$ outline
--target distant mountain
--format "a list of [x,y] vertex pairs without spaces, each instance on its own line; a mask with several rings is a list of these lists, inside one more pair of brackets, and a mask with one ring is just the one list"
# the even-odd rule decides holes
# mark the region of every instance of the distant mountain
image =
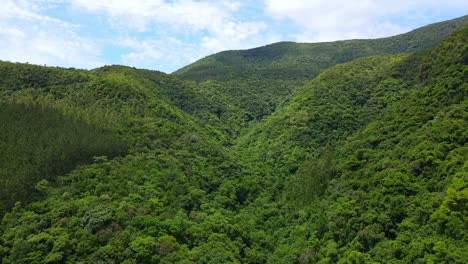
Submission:
[[[241,110],[244,120],[240,125],[260,120],[269,115],[291,94],[307,80],[311,80],[326,69],[334,65],[351,61],[358,58],[374,55],[409,53],[426,49],[432,47],[464,25],[468,24],[468,15],[459,18],[430,25],[414,30],[408,33],[387,38],[364,40],[351,40],[321,43],[303,43],[283,42],[248,50],[226,51],[206,57],[171,74],[186,80],[192,80],[204,83],[199,91],[216,96]],[[239,134],[240,130],[234,130],[232,134]]]
[[450,34],[464,25],[468,24],[468,15],[459,18],[429,25],[404,34],[386,38],[363,40],[350,40],[320,43],[304,43],[282,42],[247,50],[225,51],[206,57],[192,64],[186,66],[173,73],[183,79],[199,81],[212,80],[227,81],[233,79],[247,79],[253,76],[261,78],[287,80],[302,80],[311,79],[324,70],[335,64],[347,62],[364,56],[383,54],[392,54],[413,52],[434,46]]

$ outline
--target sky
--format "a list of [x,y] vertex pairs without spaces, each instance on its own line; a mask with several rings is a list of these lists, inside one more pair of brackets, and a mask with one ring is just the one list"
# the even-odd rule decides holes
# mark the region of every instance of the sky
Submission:
[[262,0],[56,0],[0,0],[0,60],[54,66],[91,69],[105,65],[118,64],[161,71],[169,73],[208,55],[225,50],[253,48],[281,41],[310,42],[321,42],[348,39],[385,37],[403,33],[428,24],[455,18],[468,14],[468,1],[464,0]]

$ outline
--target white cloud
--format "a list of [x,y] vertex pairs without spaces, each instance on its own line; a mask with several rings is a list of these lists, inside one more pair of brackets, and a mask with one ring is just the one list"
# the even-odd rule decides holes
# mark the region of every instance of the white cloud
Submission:
[[237,23],[229,22],[221,27],[215,29],[213,35],[204,37],[202,40],[201,46],[208,51],[214,52],[222,50],[233,49],[238,49],[258,44],[263,41],[259,37],[266,41],[265,37],[272,38],[272,36],[266,36],[262,35],[263,31],[268,27],[265,23],[253,22]]
[[238,9],[238,3],[229,1],[212,1],[176,0],[171,2],[167,2],[163,0],[135,0],[131,1],[123,0],[76,0],[72,3],[75,8],[89,12],[101,14],[105,14],[121,24],[120,25],[144,31],[153,25],[161,23],[175,27],[184,28],[190,30],[202,30],[206,29],[210,30],[229,19],[230,13]]
[[0,58],[3,60],[26,62],[37,64],[45,64],[57,66],[71,67],[90,68],[101,64],[98,59],[99,53],[94,42],[80,37],[75,32],[76,26],[48,16],[41,15],[40,11],[48,5],[55,3],[57,1],[39,0],[34,1],[12,0],[2,0],[2,8],[0,11]]
[[[157,66],[158,61],[182,61],[176,57],[181,57],[186,60],[175,66],[171,70],[182,66],[187,63],[213,53],[228,49],[244,49],[266,44],[281,39],[276,35],[270,33],[267,26],[264,22],[248,21],[244,18],[236,16],[244,5],[237,1],[226,1],[206,0],[202,1],[190,0],[176,0],[169,2],[161,0],[135,0],[131,1],[119,0],[77,0],[73,2],[73,7],[77,10],[95,14],[107,16],[111,24],[121,32],[136,30],[142,34],[155,35],[149,38],[142,40],[133,39],[133,44],[125,43],[120,44],[134,50],[123,56],[124,62],[135,64],[142,63],[146,65],[151,64],[150,60],[155,60],[152,67]],[[177,41],[177,36],[183,36],[186,40],[185,42]]]
[[[395,35],[409,30],[416,26],[427,23],[429,20],[427,16],[431,16],[431,19],[439,14],[441,10],[468,9],[468,1],[408,0],[395,0],[391,1],[379,0],[358,0],[354,1],[342,0],[264,0],[265,9],[268,14],[277,20],[286,19],[292,21],[301,28],[302,33],[295,36],[296,40],[303,41],[329,41],[342,39],[363,38],[374,38]],[[402,27],[397,19],[402,19],[406,20],[406,25]],[[408,24],[407,21],[413,21],[413,24]]]
[[[168,71],[195,59],[191,56],[195,56],[198,60],[200,57],[196,55],[198,48],[193,44],[185,43],[175,38],[169,37],[162,39],[146,39],[144,40],[132,38],[119,39],[115,44],[132,50],[126,54],[122,54],[121,58],[122,62],[126,65],[144,68],[154,69],[155,67],[159,70],[164,70]],[[163,67],[159,69],[157,66]]]

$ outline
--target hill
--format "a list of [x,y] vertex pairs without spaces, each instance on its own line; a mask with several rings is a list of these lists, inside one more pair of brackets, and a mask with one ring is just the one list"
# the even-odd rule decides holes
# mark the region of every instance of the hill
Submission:
[[[149,148],[168,149],[181,149],[174,145],[201,142],[218,142],[225,145],[229,143],[224,134],[231,119],[237,117],[235,112],[226,119],[220,113],[229,112],[229,105],[203,97],[188,83],[159,72],[140,70],[119,66],[108,66],[91,71],[64,69],[0,62],[1,85],[0,96],[2,133],[0,137],[1,155],[0,185],[1,193],[0,216],[7,209],[11,209],[16,201],[31,201],[35,184],[42,180],[51,181],[55,176],[66,174],[77,166],[92,163],[97,157],[104,156],[109,159],[128,154],[128,151],[144,152]],[[143,133],[137,136],[132,133]]]
[[[346,263],[351,262],[372,263],[377,262],[414,263],[419,261],[450,262],[462,262],[468,257],[463,249],[466,245],[466,193],[468,185],[465,178],[467,166],[466,142],[468,77],[466,73],[468,67],[467,54],[468,27],[463,29],[427,53],[396,56],[381,56],[359,59],[347,64],[332,67],[304,86],[291,101],[254,128],[239,141],[238,149],[245,162],[260,173],[250,180],[268,190],[244,210],[249,223],[263,222],[262,226],[248,226],[254,230],[262,230],[265,241],[276,241],[273,252],[264,251],[265,261],[277,263]],[[268,215],[276,215],[271,218],[255,211],[256,207],[268,208]]]
[[387,54],[408,53],[432,47],[456,30],[468,23],[468,16],[467,16],[426,26],[407,33],[387,38],[363,40],[351,40],[321,43],[304,43],[282,42],[247,50],[225,51],[209,56],[178,70],[173,73],[183,79],[199,81],[211,80],[226,81],[234,79],[248,79],[253,76],[270,80],[306,80],[311,79],[324,70],[336,64],[350,61],[358,58],[372,55]]
[[[154,262],[161,258],[172,259],[173,251],[187,250],[186,243],[190,243],[192,250],[198,242],[201,249],[191,251],[195,258],[201,258],[206,250],[204,243],[211,234],[211,220],[236,210],[238,204],[231,200],[232,186],[238,186],[242,169],[235,156],[226,150],[220,112],[229,104],[218,103],[197,93],[192,84],[162,73],[117,66],[109,66],[90,71],[51,68],[2,62],[0,66],[3,78],[1,101],[8,111],[1,114],[2,128],[6,128],[7,138],[2,137],[1,148],[12,155],[2,156],[1,179],[3,210],[7,210],[1,224],[0,255],[1,263],[89,262],[121,262],[128,258],[138,262]],[[180,228],[186,221],[207,226],[184,238]],[[31,215],[24,233],[16,220],[25,219],[22,214]],[[159,244],[161,257],[153,256],[153,247]],[[111,147],[95,151],[95,143]],[[23,142],[27,149],[16,146],[17,141]],[[73,151],[82,149],[85,156]],[[40,173],[46,168],[52,168],[45,174]],[[151,252],[143,253],[149,245]],[[182,257],[173,253],[175,260]],[[187,213],[194,211],[189,220]],[[36,162],[35,156],[44,158]],[[29,156],[31,152],[34,159],[24,158]]]
[[[244,82],[240,79],[197,82],[158,72],[119,66],[108,66],[89,71],[45,67],[0,62],[1,151],[0,184],[4,214],[0,226],[0,263],[9,263],[444,263],[463,263],[467,260],[468,171],[467,154],[468,101],[468,26],[463,26],[431,48],[413,53],[371,55],[329,67],[308,80],[269,79],[256,75]],[[271,93],[270,84],[285,87],[300,86],[283,94]],[[250,100],[240,99],[244,90],[254,95]],[[235,87],[242,87],[236,94],[238,101],[232,99]]]
[[[314,78],[326,69],[334,65],[351,61],[358,58],[375,55],[410,53],[426,49],[434,46],[450,34],[464,25],[468,24],[468,16],[467,16],[426,26],[401,35],[380,39],[358,40],[351,40],[321,43],[304,43],[282,42],[248,50],[226,51],[206,57],[173,73],[174,75],[186,80],[193,80],[199,82],[205,82],[202,88],[207,94],[215,94],[223,101],[227,101],[239,109],[243,116],[245,125],[261,120],[272,113],[291,94],[306,81]],[[234,132],[239,135],[242,130]]]

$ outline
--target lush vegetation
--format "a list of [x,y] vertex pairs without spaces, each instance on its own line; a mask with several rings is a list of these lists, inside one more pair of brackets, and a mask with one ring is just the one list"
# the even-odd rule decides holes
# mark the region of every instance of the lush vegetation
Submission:
[[387,38],[371,40],[352,40],[322,43],[304,43],[282,42],[247,50],[226,51],[206,57],[173,73],[184,79],[199,81],[213,80],[224,81],[254,78],[260,78],[264,80],[293,80],[302,81],[311,79],[324,70],[338,63],[344,63],[362,57],[373,55],[405,53],[412,52],[435,46],[452,32],[468,23],[468,16],[442,22],[417,29],[408,33]]
[[260,120],[274,112],[277,106],[283,103],[285,96],[292,94],[308,80],[312,79],[325,70],[334,65],[351,61],[355,59],[373,55],[408,53],[415,52],[435,46],[452,32],[468,23],[468,15],[452,20],[438,23],[417,29],[408,33],[386,38],[370,40],[351,40],[323,43],[304,43],[282,42],[247,50],[226,51],[206,57],[175,72],[174,74],[185,80],[192,80],[203,83],[203,90],[220,97],[224,101],[229,102],[243,114],[245,124]]
[[[3,216],[0,227],[0,263],[465,263],[468,258],[468,147],[468,27],[463,27],[442,41],[465,17],[385,40],[341,42],[324,45],[353,45],[357,53],[361,47],[389,45],[387,53],[408,52],[404,54],[360,54],[359,58],[343,64],[332,61],[324,66],[312,60],[307,63],[320,69],[300,80],[294,75],[302,72],[270,71],[271,76],[284,73],[283,78],[268,78],[268,62],[256,64],[259,70],[245,79],[219,73],[224,78],[198,82],[182,79],[178,76],[120,66],[108,66],[90,71],[53,68],[0,62],[0,151],[0,182]],[[411,42],[416,35],[434,48],[422,51]],[[291,70],[297,61],[309,58],[303,52],[291,56]],[[407,48],[390,51],[389,39]],[[264,59],[276,58],[274,54],[265,54]]]
[[1,130],[0,141],[0,148],[2,152],[0,159],[2,166],[0,173],[0,188],[2,192],[0,196],[0,212],[13,208],[13,201],[21,200],[26,201],[31,200],[32,188],[31,182],[40,182],[44,184],[55,176],[69,171],[78,165],[92,161],[92,157],[107,156],[111,158],[126,153],[126,144],[115,136],[111,136],[103,130],[80,121],[67,119],[56,110],[30,104],[0,103],[1,110],[0,117]]
[[[248,158],[263,172],[256,180],[273,187],[265,194],[264,201],[277,208],[275,220],[269,219],[264,230],[273,241],[281,241],[268,261],[286,263],[371,262],[394,263],[439,262],[462,263],[466,261],[467,231],[467,129],[468,122],[466,96],[468,91],[467,52],[468,27],[429,53],[389,59],[383,68],[375,67],[386,57],[368,58],[332,68],[317,78],[285,107],[274,114],[252,132],[239,147]],[[351,74],[360,67],[362,76],[348,80],[342,69]],[[359,91],[353,91],[354,84],[361,82]],[[337,93],[329,86],[330,82],[342,93]],[[370,67],[375,71],[367,77]],[[282,194],[280,199],[270,194]],[[370,95],[363,99],[362,94]]]

